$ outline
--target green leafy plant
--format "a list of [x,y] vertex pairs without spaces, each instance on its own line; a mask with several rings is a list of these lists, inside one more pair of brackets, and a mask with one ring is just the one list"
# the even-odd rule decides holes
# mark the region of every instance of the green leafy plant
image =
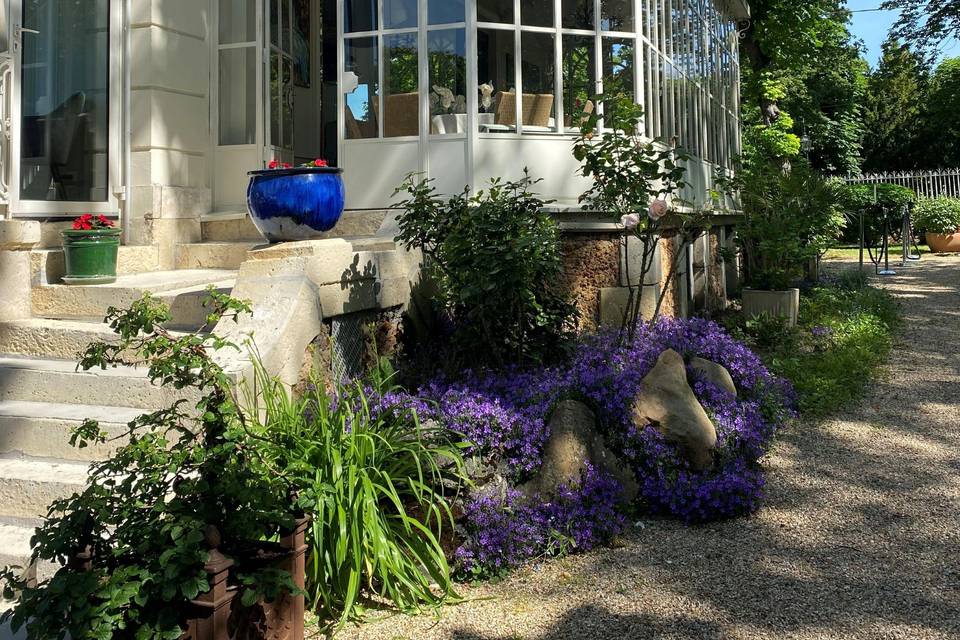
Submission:
[[792,286],[803,277],[807,264],[830,247],[838,236],[844,220],[838,205],[839,195],[836,183],[828,181],[806,165],[798,163],[788,171],[772,164],[758,163],[742,170],[735,179],[723,181],[724,187],[740,194],[744,217],[737,230],[737,243],[743,259],[745,285],[756,289],[781,290]]
[[921,231],[944,235],[955,234],[960,228],[960,199],[941,197],[939,198],[922,198],[918,200],[915,206],[912,217],[915,228]]
[[844,235],[847,240],[859,241],[859,226],[862,215],[864,226],[864,239],[868,245],[877,245],[882,238],[887,222],[891,231],[895,232],[899,231],[904,209],[912,204],[916,198],[915,193],[909,188],[894,184],[873,184],[845,185],[839,187],[839,202],[846,216],[846,228]]
[[[607,214],[623,225],[626,231],[639,239],[642,250],[639,274],[631,274],[639,282],[644,283],[657,257],[656,249],[665,229],[670,228],[680,240],[680,248],[675,252],[657,303],[654,315],[658,315],[677,270],[677,266],[686,247],[704,232],[706,213],[674,197],[684,186],[685,169],[682,163],[689,158],[684,152],[662,143],[646,140],[643,133],[643,109],[628,93],[615,92],[593,96],[594,103],[603,105],[603,114],[595,113],[583,114],[580,118],[580,131],[573,148],[573,156],[581,163],[580,174],[590,180],[590,187],[580,196],[579,201],[593,210]],[[641,311],[645,286],[637,286],[623,322],[627,338],[632,341]],[[667,203],[667,198],[673,198],[673,207]]]
[[434,424],[421,423],[414,409],[381,409],[370,404],[369,396],[381,397],[390,381],[389,367],[369,379],[374,386],[367,390],[362,381],[339,386],[331,399],[324,390],[321,382],[316,376],[305,394],[294,399],[282,383],[271,378],[258,366],[252,401],[257,407],[256,431],[271,436],[270,463],[291,479],[301,508],[313,518],[308,532],[307,587],[310,605],[325,617],[343,623],[359,615],[363,593],[387,599],[404,612],[417,612],[422,606],[436,607],[456,597],[441,538],[454,530],[450,500],[466,482],[461,451],[466,446],[456,441],[453,433]]
[[[119,340],[90,344],[78,364],[85,371],[132,363],[146,367],[151,382],[197,394],[199,401],[176,400],[169,408],[143,415],[130,423],[124,445],[108,460],[93,465],[85,488],[74,496],[56,501],[32,540],[34,560],[64,565],[82,558],[89,560],[90,570],[60,569],[53,577],[35,586],[27,585],[14,567],[0,572],[8,596],[19,590],[19,606],[2,616],[16,629],[25,626],[30,638],[98,638],[179,639],[186,604],[210,589],[204,567],[209,552],[205,533],[215,526],[224,551],[271,536],[292,525],[294,516],[287,483],[261,465],[262,439],[249,433],[231,391],[231,381],[213,358],[218,350],[238,347],[215,335],[174,335],[162,327],[170,318],[168,307],[147,295],[126,310],[110,309],[107,319]],[[246,604],[260,596],[272,599],[284,589],[296,591],[289,573],[248,566],[238,556],[237,576],[245,591],[242,599]],[[245,304],[211,291],[212,316],[220,318],[250,311]],[[80,447],[107,439],[95,421],[87,421],[74,433],[71,442]]]
[[544,208],[547,203],[529,191],[536,182],[527,176],[515,183],[493,179],[487,188],[471,196],[468,190],[447,199],[441,198],[430,180],[411,174],[397,191],[407,193],[407,199],[400,203],[398,240],[408,249],[421,249],[428,258],[427,265],[438,285],[438,303],[453,320],[454,330],[452,341],[461,364],[475,365],[534,364],[553,358],[575,330],[576,308],[559,292],[558,283],[561,271],[558,227]]

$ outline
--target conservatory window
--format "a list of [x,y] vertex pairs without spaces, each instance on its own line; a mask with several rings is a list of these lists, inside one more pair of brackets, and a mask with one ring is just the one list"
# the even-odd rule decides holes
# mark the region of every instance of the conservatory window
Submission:
[[594,29],[594,0],[562,0],[562,26],[566,29],[577,29],[590,30]]
[[465,11],[464,0],[429,0],[428,7],[428,23],[432,25],[458,23],[465,23]]
[[[556,129],[555,70],[555,54],[554,47],[555,37],[552,33],[523,32],[521,39],[521,76],[522,94],[520,100],[521,122],[524,131],[533,132],[548,132]],[[505,94],[504,99],[509,99]]]
[[252,0],[219,0],[218,59],[219,122],[218,141],[220,145],[237,145],[254,144],[256,139],[257,98],[256,3]]
[[383,137],[397,137],[418,136],[420,131],[419,121],[420,107],[419,99],[417,33],[385,34],[383,38],[384,57]]
[[465,29],[443,29],[428,32],[429,99],[431,122],[431,133],[440,135],[461,133],[466,131],[467,93]]
[[478,32],[477,41],[478,52],[479,112],[478,121],[481,132],[516,132],[515,67],[515,32],[511,30],[480,28]]
[[353,139],[375,138],[379,136],[376,114],[379,109],[378,105],[380,90],[379,86],[378,55],[377,39],[372,36],[345,40],[345,51],[346,71],[356,74],[359,86],[351,93],[346,95],[345,114],[346,138]]
[[514,0],[478,0],[477,5],[477,18],[479,22],[505,23],[514,24]]
[[564,35],[562,40],[563,48],[563,95],[565,120],[564,124],[567,131],[579,131],[579,118],[594,108],[591,98],[596,94],[595,38],[591,36],[571,35]]
[[378,27],[377,14],[377,0],[344,0],[344,7],[345,17],[344,30],[348,33],[355,33],[375,31]]
[[[604,85],[604,91],[608,93],[613,92],[622,92],[636,100],[635,83],[635,41],[631,39],[605,38],[603,40],[603,57],[602,64]],[[604,105],[605,113],[609,113],[610,105]]]
[[383,0],[383,29],[416,28],[418,23],[418,0]]
[[520,0],[521,14],[521,24],[525,26],[554,27],[554,0]]
[[601,29],[605,31],[631,32],[634,31],[634,4],[633,0],[603,0],[601,6]]

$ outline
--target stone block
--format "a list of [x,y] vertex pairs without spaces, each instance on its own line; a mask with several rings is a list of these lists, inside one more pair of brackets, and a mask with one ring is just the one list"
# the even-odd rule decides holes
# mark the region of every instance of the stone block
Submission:
[[[620,267],[620,287],[636,286],[640,283],[643,266],[644,244],[636,235],[627,235],[621,244]],[[659,284],[663,278],[659,244],[653,248],[652,262],[643,282],[652,285]]]
[[0,220],[0,280],[3,284],[0,300],[0,321],[7,321],[30,317],[31,313],[30,295],[32,282],[31,275],[31,256],[30,251],[42,238],[41,225],[36,222],[13,220]]
[[[623,325],[636,302],[639,288],[635,287],[615,287],[600,289],[600,324],[619,327]],[[643,320],[652,320],[655,311],[660,289],[658,285],[644,287],[641,303],[641,311],[640,315]]]

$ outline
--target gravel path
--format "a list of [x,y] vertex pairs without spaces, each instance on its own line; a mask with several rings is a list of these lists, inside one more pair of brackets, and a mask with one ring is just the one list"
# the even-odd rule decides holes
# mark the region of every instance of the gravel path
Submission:
[[413,618],[390,616],[343,632],[338,638],[397,639],[507,640],[683,638],[960,638],[960,289],[960,258],[927,257],[883,283],[903,300],[906,326],[886,377],[860,406],[822,425],[799,425],[783,435],[766,463],[770,473],[766,506],[754,517],[693,528],[668,520],[644,519],[614,548],[529,567],[500,583],[462,591],[471,601],[444,609],[438,621],[429,615]]

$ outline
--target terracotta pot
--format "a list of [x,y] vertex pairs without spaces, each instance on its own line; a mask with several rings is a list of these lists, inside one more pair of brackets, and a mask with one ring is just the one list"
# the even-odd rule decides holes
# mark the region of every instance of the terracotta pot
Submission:
[[754,317],[764,314],[776,317],[783,317],[787,319],[790,326],[795,326],[798,322],[800,294],[800,289],[794,288],[782,291],[772,291],[766,290],[744,289],[742,297],[743,311],[748,317]]
[[927,243],[933,253],[960,253],[960,230],[950,235],[938,234],[927,232],[926,237]]

